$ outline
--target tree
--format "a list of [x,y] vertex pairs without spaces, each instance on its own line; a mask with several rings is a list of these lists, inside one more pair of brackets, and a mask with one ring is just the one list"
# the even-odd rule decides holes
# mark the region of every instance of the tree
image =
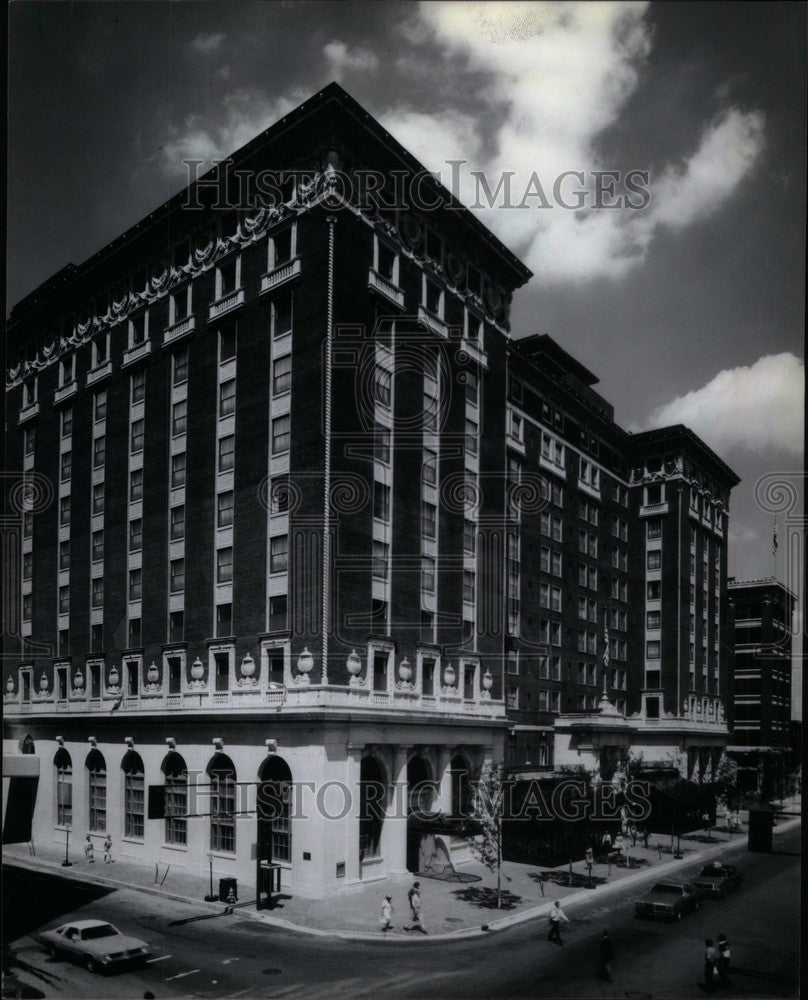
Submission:
[[501,908],[501,898],[502,828],[504,812],[504,794],[505,790],[504,769],[502,765],[486,761],[480,770],[474,784],[471,817],[471,824],[475,832],[467,841],[475,857],[491,872],[497,875],[497,909]]

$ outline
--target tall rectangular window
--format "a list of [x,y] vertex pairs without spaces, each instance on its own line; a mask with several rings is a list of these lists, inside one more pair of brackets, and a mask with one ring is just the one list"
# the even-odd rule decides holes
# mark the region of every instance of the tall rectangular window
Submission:
[[388,573],[388,551],[389,547],[386,543],[374,540],[373,543],[373,557],[372,561],[373,571],[373,578],[386,581]]
[[101,436],[94,439],[93,444],[93,468],[96,469],[103,467],[105,463],[105,436]]
[[285,415],[275,418],[272,422],[272,454],[275,455],[288,451],[290,444],[290,415]]
[[182,400],[173,404],[172,411],[172,436],[176,437],[185,434],[187,430],[187,400]]
[[269,600],[269,627],[270,631],[275,631],[286,630],[287,626],[287,595],[272,595]]
[[234,435],[227,435],[219,440],[218,470],[220,473],[234,469],[234,457],[235,439]]
[[425,501],[422,505],[422,533],[424,537],[434,539],[436,536],[436,508],[434,504]]
[[130,570],[129,575],[129,593],[128,597],[129,601],[138,601],[142,599],[142,570],[139,568]]
[[173,385],[177,386],[186,382],[188,378],[189,352],[187,347],[176,352],[173,357]]
[[100,608],[103,604],[103,578],[93,578],[91,586],[91,606],[94,608]]
[[170,566],[170,592],[176,593],[184,591],[185,575],[185,567],[183,558],[179,558],[171,561]]
[[230,379],[221,384],[219,398],[219,414],[220,418],[226,417],[235,412],[236,388],[236,384],[235,379]]
[[141,500],[143,495],[143,469],[137,469],[130,472],[130,481],[129,502],[135,502]]
[[217,550],[216,557],[216,575],[217,583],[227,583],[232,582],[233,574],[233,550],[231,546],[223,549]]
[[273,361],[273,395],[279,395],[290,390],[291,386],[291,355],[285,355]]
[[107,395],[106,390],[102,389],[95,393],[94,398],[94,422],[98,423],[106,419],[107,407]]
[[275,573],[286,572],[288,568],[288,535],[282,535],[270,539],[270,572]]
[[103,530],[97,530],[92,532],[91,541],[91,554],[93,563],[103,561],[104,551],[104,535]]
[[172,456],[171,465],[171,488],[174,489],[184,486],[186,481],[186,453],[181,453]]
[[132,422],[131,429],[131,454],[138,453],[143,450],[144,444],[144,420],[140,418]]
[[277,339],[292,332],[293,316],[293,306],[292,293],[288,292],[280,295],[274,301],[272,309],[272,329],[273,337]]
[[234,496],[233,491],[227,491],[217,496],[217,527],[230,527],[233,523],[233,506]]
[[232,359],[236,356],[237,334],[235,323],[228,325],[220,330],[219,337],[219,362],[223,363]]
[[133,405],[144,400],[145,394],[146,374],[145,369],[134,373],[131,378],[131,401]]
[[217,604],[216,611],[216,638],[230,637],[233,633],[232,614],[232,603]]
[[68,451],[61,454],[61,465],[60,480],[63,482],[69,481],[71,475],[72,461],[72,451]]
[[185,535],[185,505],[179,505],[170,509],[170,537],[172,541],[177,541],[183,539]]
[[389,521],[390,515],[390,487],[375,480],[373,497],[374,503],[374,517],[379,520],[384,521]]
[[98,515],[104,513],[105,491],[104,483],[95,483],[92,488],[92,515]]
[[125,771],[124,796],[125,822],[124,827],[125,837],[142,838],[144,833],[144,775],[141,770],[135,771]]

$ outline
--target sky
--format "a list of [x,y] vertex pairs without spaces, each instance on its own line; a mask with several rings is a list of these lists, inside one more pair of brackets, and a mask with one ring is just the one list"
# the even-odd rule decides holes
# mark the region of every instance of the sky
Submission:
[[[602,379],[597,389],[615,405],[617,421],[632,431],[684,421],[743,478],[731,500],[730,572],[742,579],[784,574],[786,523],[780,515],[778,563],[772,557],[773,515],[756,500],[755,485],[766,475],[783,474],[802,492],[804,363],[805,83],[805,6],[798,3],[299,3],[23,2],[9,6],[8,302],[12,304],[69,261],[79,263],[184,186],[183,159],[224,157],[331,80],[336,80],[427,166],[450,182],[449,160],[460,160],[458,194],[467,205],[476,201],[472,171],[482,171],[492,189],[507,174],[512,196],[474,211],[535,273],[512,304],[512,335],[548,333]],[[583,172],[584,188],[591,193],[593,171],[648,171],[648,204],[641,209],[569,208],[576,179],[568,177],[554,198],[554,183],[567,171]]]

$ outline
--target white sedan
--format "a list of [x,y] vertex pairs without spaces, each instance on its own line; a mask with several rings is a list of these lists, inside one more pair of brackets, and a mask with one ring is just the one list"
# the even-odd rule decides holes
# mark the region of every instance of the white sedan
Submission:
[[51,957],[65,956],[81,963],[91,972],[104,972],[121,965],[131,965],[145,962],[150,953],[144,941],[124,934],[111,924],[100,920],[88,919],[69,922],[54,929],[41,932],[38,938]]

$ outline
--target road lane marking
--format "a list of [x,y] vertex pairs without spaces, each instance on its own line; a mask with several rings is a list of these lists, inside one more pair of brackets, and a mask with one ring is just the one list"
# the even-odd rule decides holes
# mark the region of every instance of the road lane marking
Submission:
[[172,957],[171,955],[164,955],[149,959],[147,961],[148,964],[152,964],[166,960]]
[[239,961],[239,957],[237,956],[238,957],[233,957],[222,960],[222,964],[230,964],[230,963]]
[[168,982],[182,978],[201,971],[200,969],[191,970],[177,974],[171,977],[168,977],[163,981]]

